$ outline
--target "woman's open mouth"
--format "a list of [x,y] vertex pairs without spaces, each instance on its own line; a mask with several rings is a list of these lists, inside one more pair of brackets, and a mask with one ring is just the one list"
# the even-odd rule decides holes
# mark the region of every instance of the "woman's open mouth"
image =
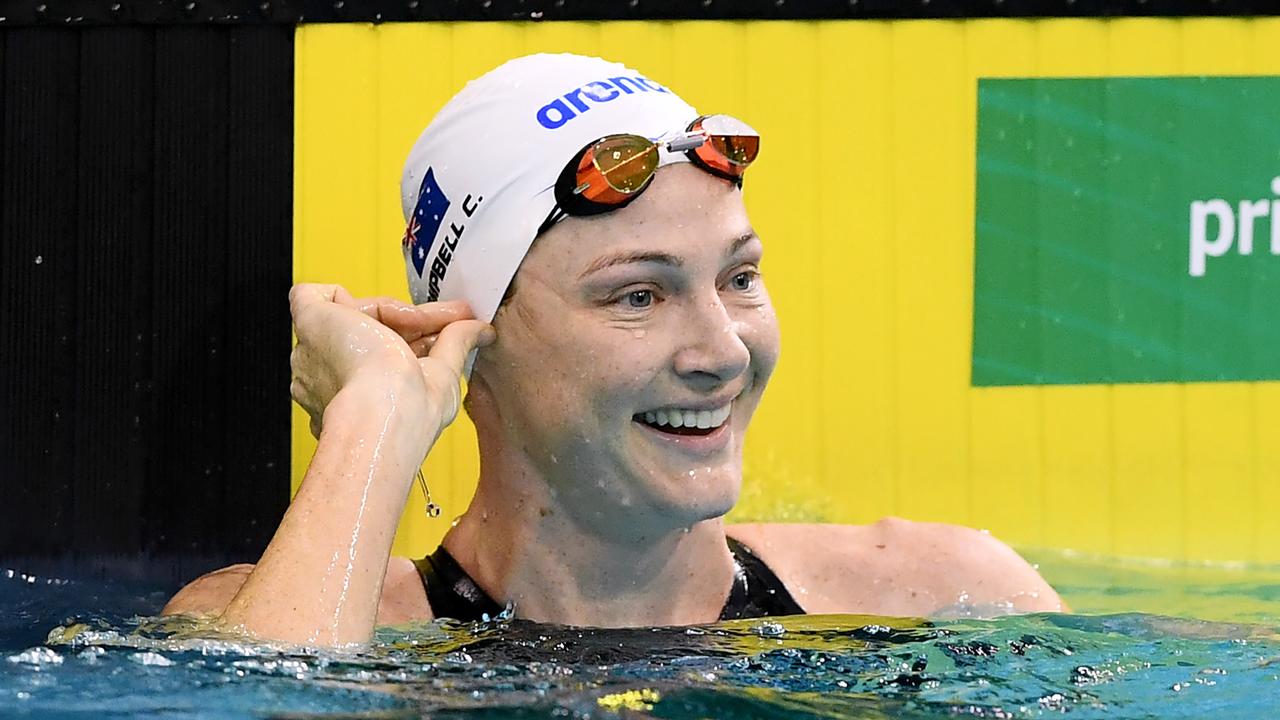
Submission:
[[732,405],[728,404],[720,408],[708,410],[668,409],[639,413],[633,416],[633,420],[664,434],[683,436],[703,436],[710,435],[723,426],[730,414]]

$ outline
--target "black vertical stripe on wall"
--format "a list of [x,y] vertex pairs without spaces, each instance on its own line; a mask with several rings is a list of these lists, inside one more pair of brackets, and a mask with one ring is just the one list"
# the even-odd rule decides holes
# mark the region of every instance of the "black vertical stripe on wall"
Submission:
[[[150,270],[152,229],[153,97],[154,33],[140,28],[86,30],[80,34],[78,176],[73,188],[74,196],[76,277],[75,334],[77,403],[74,418],[70,543],[76,548],[137,548],[143,532],[138,522],[105,522],[100,518],[104,507],[123,517],[141,517],[145,441],[141,433],[147,374],[142,347],[149,334],[150,283],[137,281]],[[103,458],[111,458],[116,472],[104,472]]]
[[[6,137],[4,90],[6,75],[5,64],[8,33],[0,33],[0,310],[10,307],[10,293],[17,297],[7,272],[9,265],[6,250],[5,218],[6,172],[4,141]],[[15,388],[11,380],[0,376],[0,487],[4,487],[4,478],[12,472],[16,459],[12,456],[16,449],[16,430],[12,413],[3,411],[3,407],[12,404]],[[16,341],[13,331],[9,329],[10,319],[7,315],[0,315],[0,363],[7,354],[6,347]],[[0,546],[5,546],[11,529],[0,526]]]
[[[173,28],[157,36],[155,152],[155,253],[153,257],[155,373],[158,414],[173,436],[159,448],[149,475],[148,530],[152,547],[176,546],[181,550],[196,550],[199,539],[212,536],[222,515],[223,480],[225,368],[225,302],[228,291],[227,238],[228,31],[210,25]],[[163,491],[176,483],[186,489],[181,495]],[[184,504],[197,512],[187,513]]]
[[[292,68],[293,61],[292,28],[280,26],[248,26],[231,29],[228,63],[230,116],[227,155],[229,181],[226,206],[228,267],[238,268],[228,289],[224,314],[228,346],[236,349],[225,360],[227,385],[244,390],[228,394],[224,412],[238,422],[224,426],[226,452],[224,474],[240,482],[266,488],[288,486],[288,438],[279,435],[290,423],[289,402],[280,402],[291,380],[288,361],[290,317],[285,290],[292,282],[292,205],[293,73],[261,71],[265,68]],[[274,530],[282,504],[270,515],[258,510],[259,498],[249,493],[233,492],[225,494],[223,524],[225,545],[246,556],[260,550],[262,539]],[[276,328],[285,334],[264,334],[259,327]],[[272,288],[275,294],[267,297],[258,288]],[[277,162],[263,163],[266,157],[276,158]]]
[[0,524],[0,538],[7,553],[51,553],[68,546],[73,486],[77,361],[75,310],[77,300],[76,205],[78,191],[79,69],[79,31],[24,29],[5,33],[3,173],[1,189],[4,211],[0,232],[2,330],[0,334],[0,390],[12,432],[4,450],[4,494],[10,521]]
[[283,25],[0,29],[0,498],[0,567],[64,567],[68,559],[81,570],[125,569],[156,578],[183,579],[217,564],[257,559],[289,500],[288,291],[291,276],[293,29]]

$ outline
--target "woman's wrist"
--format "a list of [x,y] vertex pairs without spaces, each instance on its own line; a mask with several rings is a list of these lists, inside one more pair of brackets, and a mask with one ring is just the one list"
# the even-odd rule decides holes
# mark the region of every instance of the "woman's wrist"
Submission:
[[376,619],[380,591],[390,550],[415,474],[432,442],[439,421],[429,404],[422,377],[393,373],[365,373],[350,378],[326,406],[320,441],[300,488],[260,562],[223,615],[223,622],[255,635],[304,644],[339,645],[366,640]]
[[376,433],[381,441],[392,441],[398,456],[410,455],[409,462],[419,465],[441,430],[442,414],[439,408],[433,407],[419,370],[415,366],[407,371],[379,370],[361,370],[348,380],[325,409],[322,436],[341,427],[343,435],[359,431]]

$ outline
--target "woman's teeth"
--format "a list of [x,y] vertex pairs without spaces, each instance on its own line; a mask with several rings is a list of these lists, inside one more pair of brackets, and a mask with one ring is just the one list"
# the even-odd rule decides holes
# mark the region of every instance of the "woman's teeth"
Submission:
[[731,404],[715,410],[664,410],[645,412],[643,416],[645,423],[657,426],[662,426],[708,429],[718,427],[726,421],[731,411]]

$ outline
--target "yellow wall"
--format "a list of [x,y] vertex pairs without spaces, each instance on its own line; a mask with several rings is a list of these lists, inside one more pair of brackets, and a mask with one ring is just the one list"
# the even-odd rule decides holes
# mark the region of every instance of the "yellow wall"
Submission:
[[[1280,383],[970,388],[976,88],[978,77],[1228,74],[1280,74],[1280,19],[934,21],[509,23],[314,25],[299,27],[296,44],[295,279],[344,283],[353,293],[407,297],[399,243],[403,228],[397,193],[401,164],[416,137],[438,108],[468,80],[517,55],[544,50],[598,54],[627,63],[670,86],[703,111],[733,113],[762,131],[764,147],[746,188],[748,207],[767,248],[764,272],[780,314],[784,337],[783,360],[749,437],[741,519],[867,522],[887,514],[981,526],[1016,544],[1168,558],[1280,561]],[[436,543],[452,517],[465,509],[477,471],[473,427],[463,418],[442,438],[426,464],[427,477],[445,515],[427,522],[420,494],[414,491],[395,548],[399,554],[421,554]],[[314,446],[301,411],[294,409],[293,473],[296,488]]]

